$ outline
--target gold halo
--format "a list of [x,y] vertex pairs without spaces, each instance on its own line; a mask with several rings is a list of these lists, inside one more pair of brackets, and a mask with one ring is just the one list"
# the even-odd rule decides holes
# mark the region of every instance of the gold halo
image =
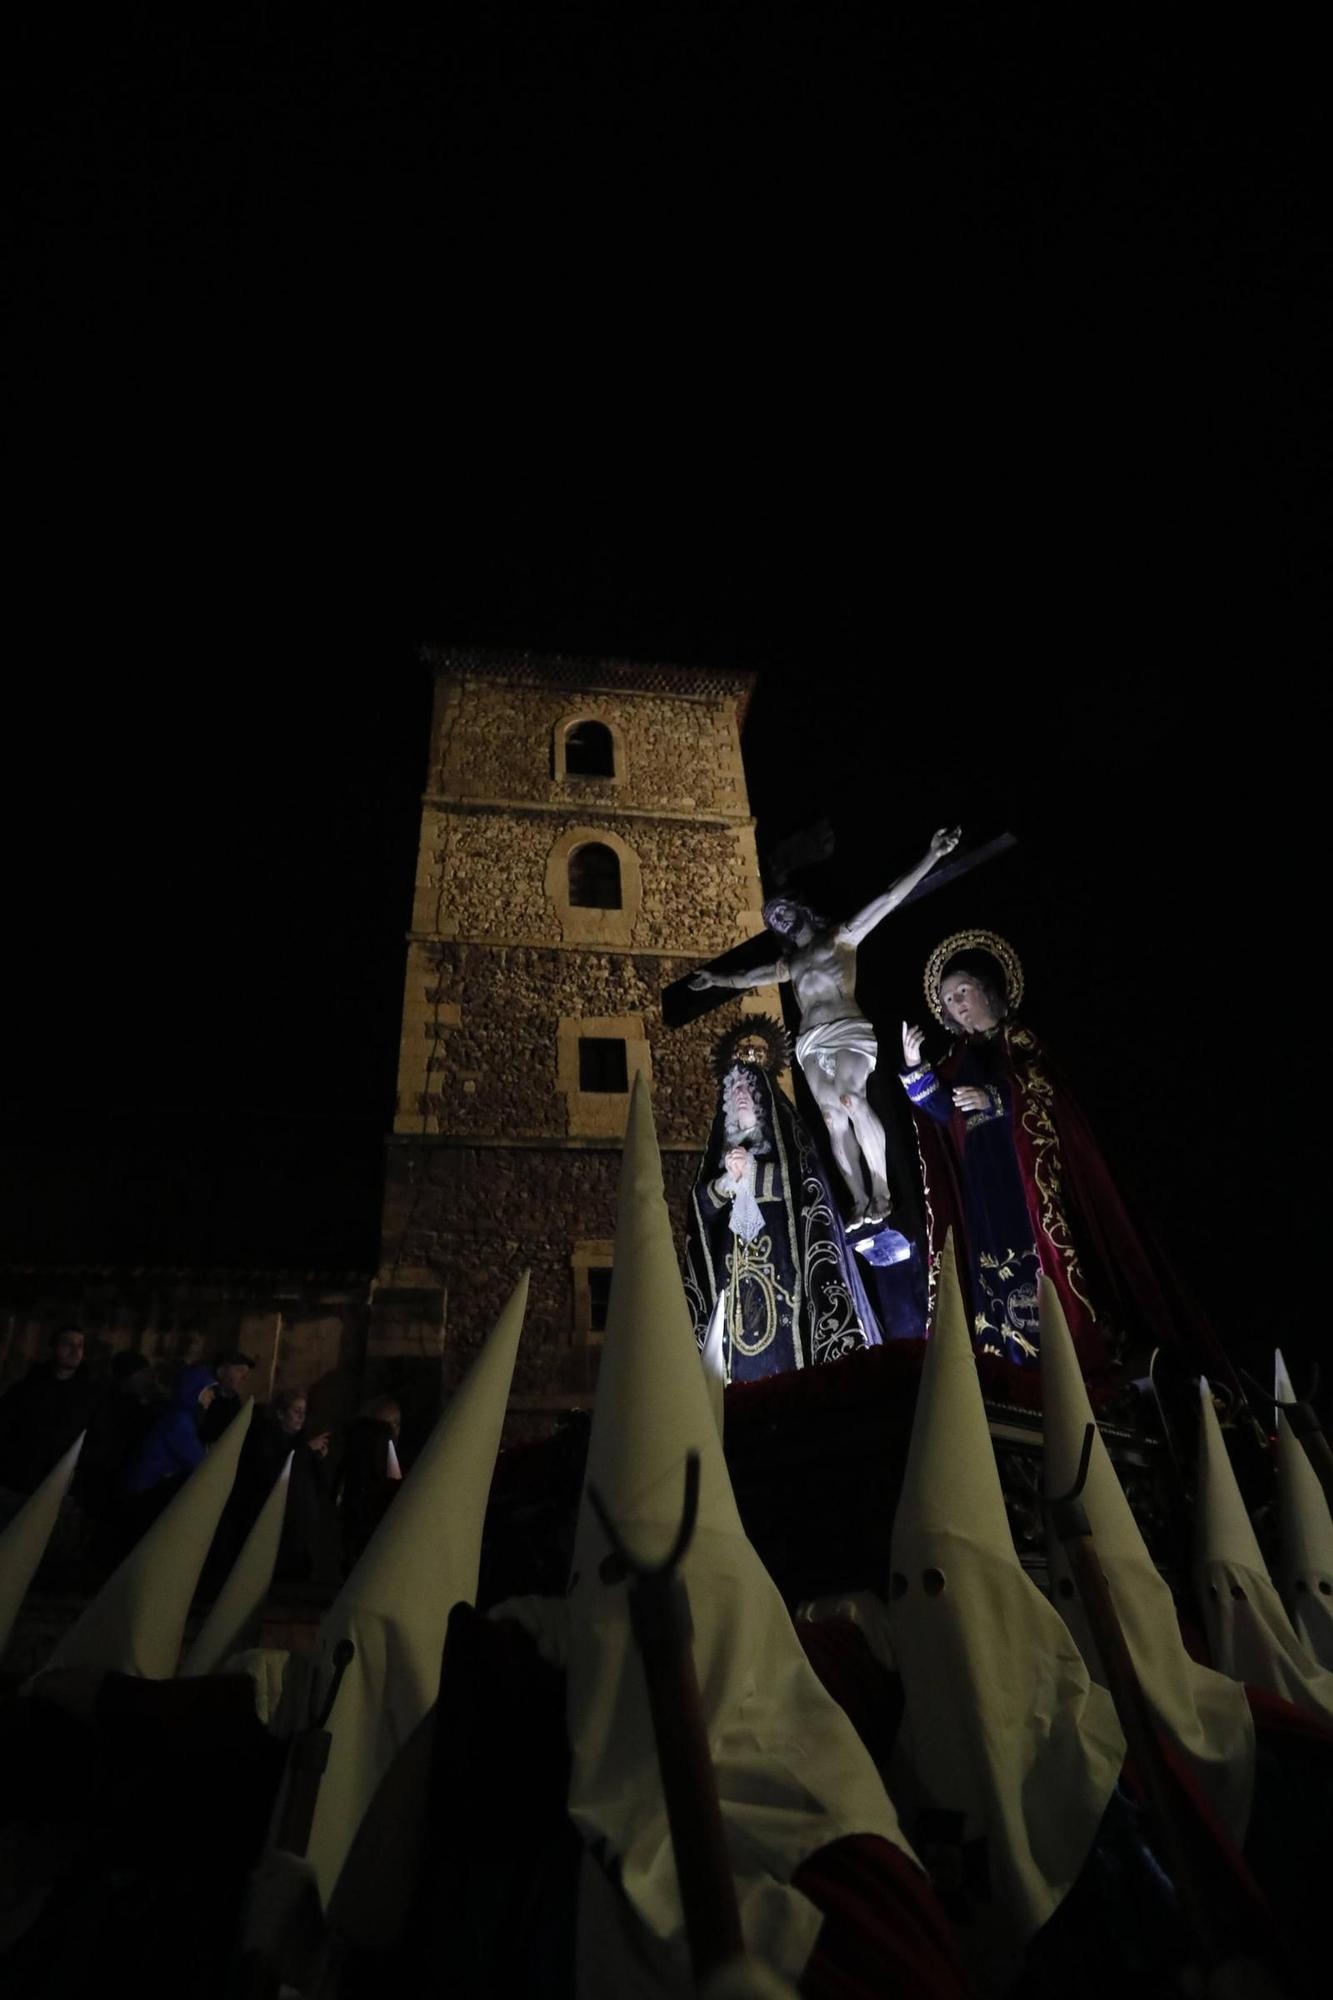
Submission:
[[731,1067],[744,1062],[762,1069],[775,1079],[787,1067],[790,1060],[790,1044],[788,1035],[781,1022],[768,1014],[746,1016],[723,1034],[713,1048],[713,1068],[719,1082],[723,1081]]
[[933,1015],[945,1027],[951,1026],[941,1001],[940,990],[945,968],[953,957],[970,950],[982,950],[995,960],[1003,976],[1008,1007],[1016,1010],[1023,996],[1024,980],[1021,962],[1014,948],[1000,935],[985,929],[971,929],[952,934],[936,947],[928,959],[924,977],[925,994]]

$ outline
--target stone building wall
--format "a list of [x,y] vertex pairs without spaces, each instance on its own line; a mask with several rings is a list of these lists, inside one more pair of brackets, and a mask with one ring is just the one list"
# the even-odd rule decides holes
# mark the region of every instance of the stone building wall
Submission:
[[554,851],[574,835],[612,834],[637,857],[642,879],[642,904],[627,942],[633,949],[678,952],[704,960],[745,940],[759,928],[761,897],[751,829],[709,820],[697,823],[647,815],[625,817],[600,809],[464,809],[430,804],[425,808],[414,914],[414,932],[443,938],[464,937],[477,942],[563,945],[567,940],[558,902],[547,890],[548,864]]
[[[598,1340],[575,1331],[575,1252],[578,1244],[613,1239],[620,1164],[619,1148],[418,1146],[397,1140],[388,1149],[385,1201],[385,1249],[397,1251],[398,1263],[386,1261],[382,1276],[390,1288],[403,1273],[438,1272],[445,1282],[445,1382],[448,1389],[460,1378],[524,1267],[531,1272],[528,1312],[514,1380],[515,1402],[585,1392],[593,1385]],[[663,1154],[664,1182],[681,1251],[683,1218],[700,1156],[694,1149]]]
[[[406,978],[395,1132],[389,1146],[372,1356],[391,1307],[402,1338],[426,1338],[432,1305],[443,1339],[445,1384],[455,1381],[522,1267],[532,1270],[529,1316],[515,1388],[517,1403],[586,1393],[594,1376],[597,1340],[590,1332],[589,1272],[609,1262],[628,1091],[585,1089],[578,1064],[581,1035],[623,1040],[628,1081],[640,1073],[650,1082],[672,1213],[678,1225],[716,1103],[709,1051],[720,1030],[744,1011],[779,1011],[775,990],[747,996],[681,1030],[664,1029],[660,994],[692,968],[755,935],[763,900],[738,735],[747,677],[692,669],[444,652],[436,657],[437,689]],[[571,899],[568,863],[585,840],[614,849],[623,891],[618,909],[588,909]],[[577,721],[602,723],[614,747],[614,770],[597,778],[566,772],[566,731]]]
[[[583,663],[584,685],[572,674],[566,685],[524,685],[517,666],[514,679],[451,676],[442,682],[436,709],[427,791],[452,800],[566,804],[573,797],[586,804],[613,803],[618,810],[674,811],[691,816],[747,817],[748,810],[736,712],[740,680],[723,698],[687,699],[635,690],[599,688],[596,663]],[[553,737],[557,725],[577,718],[602,721],[623,735],[625,769],[614,779],[554,777]]]
[[641,1025],[650,1050],[649,1070],[660,1139],[674,1143],[701,1144],[714,1108],[709,1052],[716,1037],[742,1010],[734,1003],[681,1030],[662,1030],[660,992],[680,971],[677,961],[658,956],[518,947],[491,949],[450,942],[421,955],[421,1037],[411,1075],[418,1086],[400,1098],[400,1129],[495,1139],[567,1137],[571,1131],[568,1102],[561,1090],[559,1033],[562,1021],[628,1016]]

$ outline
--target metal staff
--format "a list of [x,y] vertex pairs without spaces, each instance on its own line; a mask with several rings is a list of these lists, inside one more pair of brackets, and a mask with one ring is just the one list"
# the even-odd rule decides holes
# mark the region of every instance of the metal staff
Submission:
[[744,1946],[716,1782],[705,1726],[692,1646],[693,1630],[687,1592],[677,1569],[692,1540],[697,1518],[700,1477],[700,1454],[691,1451],[686,1460],[682,1521],[667,1557],[657,1565],[642,1564],[627,1548],[594,1485],[588,1488],[589,1501],[612,1549],[600,1568],[605,1582],[628,1578],[631,1629],[642,1660],[694,1976],[697,1984],[743,1953]]

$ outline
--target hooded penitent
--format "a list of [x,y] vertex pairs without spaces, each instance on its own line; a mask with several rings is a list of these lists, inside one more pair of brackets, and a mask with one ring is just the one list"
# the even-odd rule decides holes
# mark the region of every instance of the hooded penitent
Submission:
[[[675,1257],[648,1092],[640,1079],[631,1102],[622,1169],[612,1288],[569,1594],[568,1722],[572,1759],[569,1808],[589,1851],[583,1866],[619,1883],[619,1912],[638,1916],[637,1936],[663,1970],[688,1968],[682,1913],[643,1671],[631,1636],[626,1585],[602,1580],[607,1541],[589,1504],[587,1486],[595,1484],[618,1530],[638,1559],[658,1562],[671,1546],[680,1520],[687,1453],[698,1452],[702,1466],[698,1525],[682,1568],[694,1625],[694,1656],[747,1948],[790,1980],[799,1977],[820,1926],[819,1913],[791,1884],[792,1872],[813,1852],[846,1833],[875,1833],[906,1848],[891,1805],[865,1748],[806,1663],[785,1606],[741,1527]],[[583,1994],[617,1992],[609,1918],[605,1933],[579,1936]],[[583,1910],[607,1907],[599,1887],[585,1882]]]
[[[1096,1549],[1137,1675],[1158,1725],[1184,1759],[1219,1819],[1237,1843],[1242,1843],[1249,1816],[1254,1780],[1254,1729],[1244,1691],[1234,1680],[1192,1661],[1183,1644],[1171,1592],[1153,1562],[1096,1428],[1083,1498]],[[1048,1500],[1069,1492],[1075,1481],[1087,1425],[1094,1419],[1057,1292],[1043,1276],[1040,1287],[1045,1492]],[[1105,1685],[1105,1673],[1081,1608],[1067,1562],[1057,1540],[1051,1538],[1050,1563],[1057,1604],[1077,1641],[1093,1677]]]
[[1213,1665],[1237,1680],[1279,1696],[1326,1722],[1333,1722],[1333,1676],[1312,1657],[1288,1619],[1264,1561],[1227,1453],[1207,1378],[1201,1379],[1201,1427],[1195,1525],[1195,1567],[1197,1592],[1206,1623]]
[[893,1527],[889,1625],[906,1704],[898,1738],[895,1797],[918,1852],[926,1853],[932,1829],[950,1825],[962,1859],[962,1885],[976,1885],[960,1935],[975,1976],[988,1989],[1008,1983],[1026,1942],[1054,1912],[1083,1866],[1122,1766],[1125,1743],[1108,1693],[1094,1682],[1063,1620],[1021,1568],[1011,1536],[949,1236],[941,1258],[935,1332],[927,1347],[905,1476]]
[[[1307,1649],[1322,1666],[1333,1671],[1333,1522],[1323,1489],[1305,1450],[1280,1408],[1278,1414],[1278,1487],[1282,1585],[1284,1598],[1297,1632]],[[1276,1392],[1279,1403],[1293,1400],[1290,1382],[1280,1352],[1276,1357]]]
[[289,1451],[278,1476],[180,1669],[182,1676],[190,1677],[220,1672],[226,1661],[250,1642],[252,1632],[269,1591],[278,1555],[288,1495],[292,1456]]
[[19,1610],[49,1542],[75,1470],[86,1432],[80,1435],[47,1474],[0,1535],[0,1660],[4,1655]]
[[185,1480],[179,1491],[58,1644],[36,1682],[60,1669],[97,1669],[166,1680],[176,1673],[189,1607],[230,1490],[254,1405],[248,1401],[223,1438]]
[[356,1647],[329,1723],[333,1741],[307,1850],[325,1903],[338,1927],[364,1945],[388,1944],[399,1934],[413,1884],[430,1759],[427,1724],[435,1704],[449,1613],[456,1603],[475,1601],[483,1524],[526,1305],[526,1273],[515,1287],[488,1338],[320,1627],[313,1669],[318,1686],[328,1686],[335,1649],[346,1638]]

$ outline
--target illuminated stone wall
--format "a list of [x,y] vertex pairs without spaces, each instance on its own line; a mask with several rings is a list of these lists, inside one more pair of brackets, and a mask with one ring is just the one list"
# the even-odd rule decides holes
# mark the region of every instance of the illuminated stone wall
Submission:
[[[441,656],[440,696],[435,712],[427,789],[453,801],[539,804],[565,810],[573,798],[588,804],[601,800],[623,812],[638,810],[747,819],[749,809],[739,745],[737,708],[745,678],[667,669],[677,682],[678,692],[648,692],[633,686],[634,666],[608,669],[599,662],[569,663],[568,683],[527,681],[528,662],[515,661],[496,671],[479,658]],[[555,777],[554,733],[576,719],[601,720],[618,736],[619,768],[610,778]],[[622,686],[598,685],[614,676]]]
[[[596,1369],[579,1282],[611,1234],[627,1094],[582,1090],[578,1065],[579,1032],[625,1040],[628,1072],[649,1077],[673,1213],[678,1224],[713,1111],[710,1044],[742,1008],[779,1010],[773,990],[731,1004],[684,1030],[663,1029],[660,992],[693,967],[755,935],[762,897],[738,735],[747,677],[692,669],[445,653],[436,657],[437,690],[407,967],[395,1132],[388,1149],[378,1316],[400,1301],[398,1338],[414,1338],[413,1306],[439,1288],[445,1382],[455,1379],[521,1267],[532,1267],[532,1300],[515,1390],[520,1406],[587,1390]],[[585,838],[611,846],[620,860],[623,906],[606,912],[570,905],[568,859]],[[577,721],[601,722],[614,744],[614,770],[597,778],[564,773],[564,732]]]

